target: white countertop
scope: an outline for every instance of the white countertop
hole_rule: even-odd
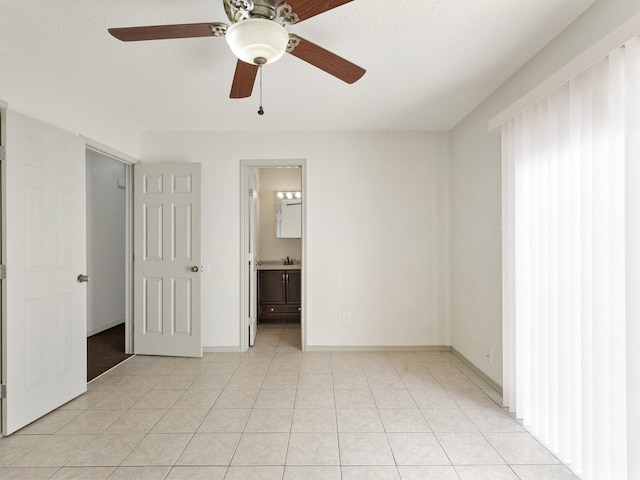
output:
[[[284,265],[280,259],[276,261],[259,261],[257,266],[257,270],[297,270],[301,269],[301,265],[299,261],[292,265]]]

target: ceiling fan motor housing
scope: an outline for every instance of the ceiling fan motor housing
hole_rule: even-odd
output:
[[[280,7],[286,4],[286,0],[224,0],[224,5],[227,16],[233,24],[247,18],[260,18],[270,20],[276,20],[278,16],[278,12]]]

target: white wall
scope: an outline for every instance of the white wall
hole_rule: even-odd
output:
[[[239,345],[239,220],[240,159],[307,159],[307,183],[304,191],[307,208],[306,255],[308,346],[414,346],[450,344],[448,313],[448,134],[416,132],[284,133],[252,133],[248,142],[246,133],[162,133],[142,134],[142,162],[163,161],[202,162],[203,206],[203,262],[213,266],[212,272],[203,274],[203,342],[206,347],[234,347]],[[343,325],[341,312],[351,312],[352,324]]]
[[[600,39],[640,11],[640,3],[636,0],[599,0],[458,125],[452,132],[451,172],[452,208],[452,271],[452,345],[498,383],[502,384],[502,357],[496,354],[501,351],[501,248],[497,220],[501,214],[501,141],[499,135],[488,133],[488,121]],[[631,414],[631,420],[629,452],[640,451],[638,412],[636,407]],[[630,374],[628,399],[631,406],[640,404],[638,396],[638,375]],[[640,462],[636,456],[630,455],[629,478],[640,478]],[[494,353],[493,365],[487,363],[483,354],[491,347]],[[629,344],[638,345],[640,340],[636,338]]]
[[[599,40],[640,12],[640,3],[636,0],[599,0],[588,10],[467,117],[451,133],[451,189],[452,193],[451,296],[452,345],[498,383],[502,384],[502,357],[495,352],[501,352],[501,255],[500,234],[496,228],[496,219],[501,215],[500,192],[501,188],[500,171],[501,148],[499,135],[486,132],[489,120]],[[627,357],[628,453],[628,479],[640,478],[640,456],[630,453],[640,451],[640,413],[636,407],[640,402],[640,377],[637,373],[640,328],[627,330]],[[494,364],[487,364],[484,355],[487,348],[494,348]]]
[[[288,256],[297,260],[302,259],[302,239],[286,238],[276,238],[276,192],[281,191],[301,191],[301,170],[297,168],[258,168],[258,175],[259,212],[258,221],[258,240],[257,253],[260,261],[279,260]]]
[[[87,273],[90,277],[90,281],[87,285],[88,304],[87,337],[125,321],[125,273],[126,251],[126,190],[118,184],[118,179],[125,179],[125,165],[121,162],[91,150],[87,150],[86,159],[87,164],[86,175],[87,201]]]
[[[62,129],[71,133],[85,136],[135,158],[139,156],[139,131],[88,99],[78,94],[71,87],[63,85],[44,73],[21,62],[0,50],[0,102],[6,102],[9,109]]]

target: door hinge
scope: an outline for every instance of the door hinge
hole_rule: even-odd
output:
[[[6,147],[1,145],[0,146],[0,161],[4,161],[6,158]]]
[[[0,399],[6,399],[6,386],[5,384],[1,384],[0,387]]]
[[[2,280],[6,279],[6,266],[4,265],[0,265],[0,280]]]

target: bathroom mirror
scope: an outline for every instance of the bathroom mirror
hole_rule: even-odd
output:
[[[276,196],[276,238],[301,238],[302,234],[302,199],[301,192],[278,192]]]

